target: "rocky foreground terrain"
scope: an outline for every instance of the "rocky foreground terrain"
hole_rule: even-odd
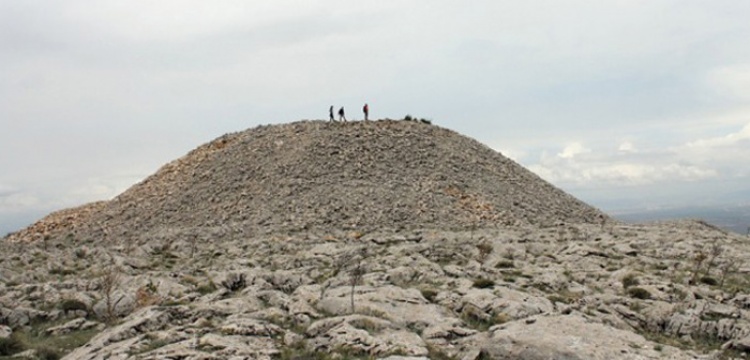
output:
[[[632,226],[618,223],[545,182],[499,154],[447,130],[425,124],[386,121],[349,124],[305,122],[259,128],[222,137],[177,160],[113,200],[56,213],[0,242],[0,357],[55,359],[472,359],[743,359],[750,350],[750,249],[747,237],[725,232],[698,220]],[[347,143],[371,159],[356,164]],[[266,157],[243,159],[257,148]],[[312,147],[322,152],[312,158],[302,154]],[[371,169],[382,162],[387,175]],[[294,167],[279,166],[293,158]],[[292,150],[282,148],[297,138]],[[337,150],[320,150],[325,143]],[[420,154],[399,156],[405,150]],[[301,159],[310,162],[303,172]],[[434,171],[419,164],[436,165]]]

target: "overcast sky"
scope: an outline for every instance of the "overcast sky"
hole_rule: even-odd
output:
[[[223,1],[0,0],[0,235],[25,225],[54,210],[112,197],[188,151],[223,134],[265,124],[327,117],[328,105],[345,106],[349,117],[362,119],[359,110],[364,102],[370,103],[371,118],[400,118],[407,114],[424,117],[487,144],[574,195],[607,211],[660,206],[750,203],[750,0],[696,0],[402,1]]]

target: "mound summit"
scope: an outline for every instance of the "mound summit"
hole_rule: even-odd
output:
[[[40,236],[70,236],[95,238],[110,237],[124,238],[145,237],[198,228],[224,227],[242,233],[338,229],[343,230],[403,229],[413,228],[460,229],[527,224],[552,224],[556,222],[599,223],[608,219],[604,214],[560,190],[501,154],[474,140],[444,128],[415,122],[385,120],[381,121],[338,123],[310,121],[264,126],[222,136],[167,164],[154,174],[110,201],[96,203],[50,216],[24,231],[11,235],[11,239],[27,239]]]

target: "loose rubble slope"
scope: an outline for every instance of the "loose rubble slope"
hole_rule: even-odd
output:
[[[74,236],[96,239],[136,239],[162,235],[175,229],[223,227],[246,233],[332,229],[432,228],[457,229],[527,223],[544,224],[560,221],[593,223],[605,220],[605,215],[556,188],[509,159],[476,141],[440,127],[408,121],[382,121],[339,123],[303,121],[282,125],[264,126],[223,136],[166,165],[155,174],[97,209],[96,213],[73,226],[51,228],[43,221],[27,230],[12,235],[11,240],[31,239],[35,237]]]

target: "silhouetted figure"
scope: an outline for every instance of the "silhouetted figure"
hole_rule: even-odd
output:
[[[344,107],[341,107],[338,112],[340,122],[341,121],[347,121],[345,117]]]
[[[334,107],[332,104],[329,109],[329,121],[335,121],[334,114]]]
[[[363,107],[364,119],[366,121],[368,120],[369,112],[369,108],[367,103],[365,103]]]

